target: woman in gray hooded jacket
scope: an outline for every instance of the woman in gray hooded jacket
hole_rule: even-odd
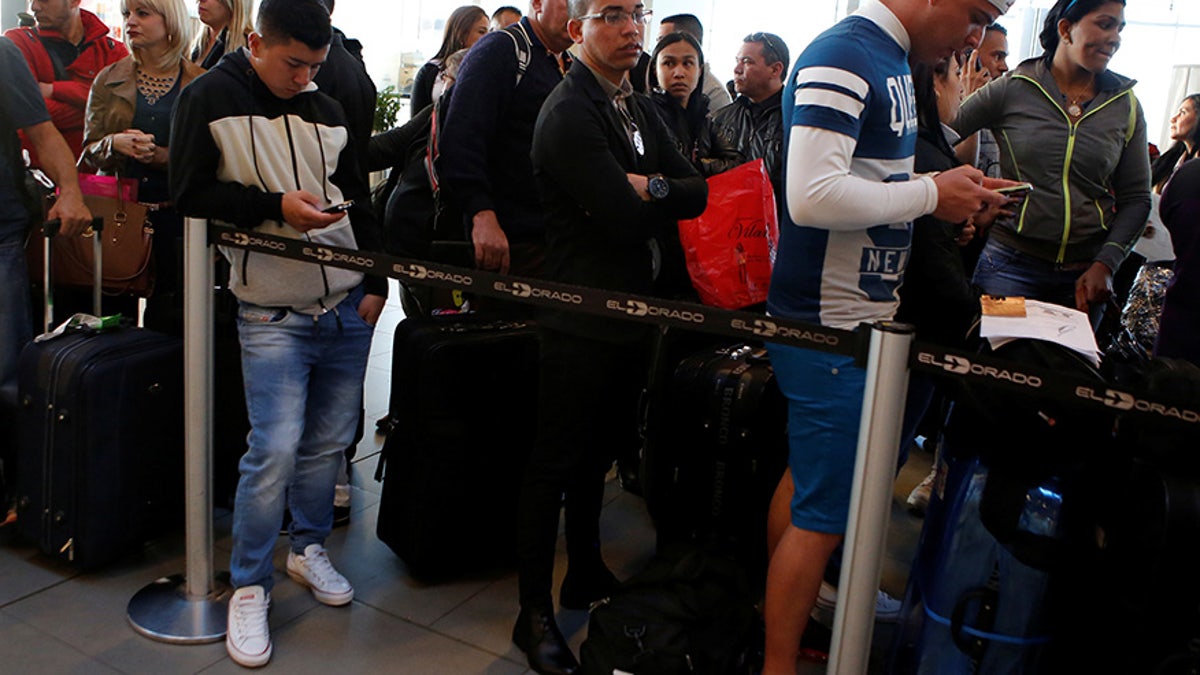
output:
[[[1040,38],[1045,54],[1022,63],[1006,76],[987,85],[965,101],[953,128],[965,137],[984,127],[992,130],[1000,144],[1002,177],[1033,183],[1033,189],[1022,203],[1013,206],[1016,216],[997,222],[981,255],[973,280],[988,294],[1036,298],[1090,312],[1095,325],[1111,292],[1112,276],[1143,229],[1150,207],[1150,175],[1144,115],[1132,89],[1134,81],[1107,70],[1108,62],[1119,47],[1125,0],[1059,0],[1048,14]]]

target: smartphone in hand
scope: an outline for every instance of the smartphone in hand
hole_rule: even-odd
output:
[[[342,213],[348,211],[354,204],[354,200],[350,200],[334,205],[322,210],[322,213],[331,214]]]
[[[1020,197],[1025,195],[1029,192],[1033,190],[1033,184],[1025,182],[1017,185],[997,188],[993,191],[1012,197]]]

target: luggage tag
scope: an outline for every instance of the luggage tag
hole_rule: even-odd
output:
[[[59,325],[53,330],[34,337],[34,343],[41,343],[71,332],[100,332],[120,327],[121,314],[99,317],[83,313],[76,313]]]
[[[1022,318],[1027,316],[1024,297],[1011,297],[983,295],[980,299],[982,314],[986,316]]]

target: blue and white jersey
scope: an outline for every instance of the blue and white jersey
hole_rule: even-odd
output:
[[[790,137],[794,129],[805,127],[853,138],[849,175],[872,183],[866,186],[876,193],[881,184],[911,180],[918,125],[911,72],[907,61],[908,35],[894,15],[881,4],[871,3],[822,34],[799,56],[783,95],[784,130]],[[909,257],[912,209],[892,208],[890,200],[880,199],[883,208],[875,210],[880,222],[843,223],[793,222],[789,208],[781,214],[781,239],[768,300],[769,313],[851,330],[861,323],[892,318],[899,303],[897,292]],[[789,193],[798,188],[788,175],[789,157],[797,152],[815,157],[828,150],[819,143],[812,147],[789,140],[784,154],[784,186]]]

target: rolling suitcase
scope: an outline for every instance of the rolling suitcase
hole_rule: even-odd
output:
[[[660,545],[687,540],[743,560],[747,570],[765,570],[766,517],[771,497],[787,465],[786,402],[776,383],[764,348],[741,344],[700,351],[677,365],[662,395],[655,395],[646,413],[642,479],[647,505],[656,526]]]
[[[412,577],[437,582],[466,573],[510,563],[515,560],[516,510],[524,466],[536,436],[538,345],[536,330],[530,323],[501,321],[468,314],[402,320],[395,330],[390,416],[395,426],[385,442],[375,477],[383,481],[376,535],[403,559]]]
[[[183,365],[182,340],[141,329],[73,330],[58,337],[28,344],[20,355],[18,377],[18,453],[17,486],[18,532],[38,545],[42,551],[88,569],[102,565],[129,551],[129,547],[183,513]]]
[[[944,438],[944,455],[949,466],[944,487],[936,489],[922,531],[890,663],[890,672],[926,674],[1062,672],[1053,665],[1055,647],[1080,619],[1080,608],[1069,599],[1096,562],[1102,540],[1091,526],[1095,467],[1107,466],[1116,459],[1113,438],[1114,415],[1099,414],[1057,399],[1044,399],[977,383],[959,384]],[[1065,347],[1036,340],[1017,340],[994,350],[996,357],[1096,382],[1097,388],[1105,382],[1092,365]]]

